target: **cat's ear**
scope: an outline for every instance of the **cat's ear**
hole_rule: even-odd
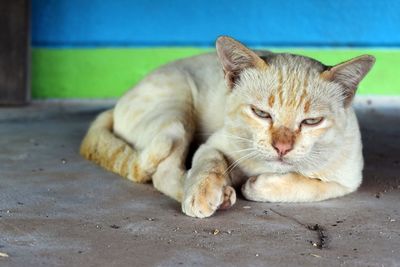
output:
[[[375,63],[375,57],[368,55],[363,55],[350,60],[328,68],[328,69],[321,73],[321,77],[329,81],[335,82],[343,86],[344,103],[345,107],[350,105],[354,96],[358,86],[361,81],[366,75]]]
[[[263,69],[267,67],[267,63],[263,60],[255,53],[246,47],[242,44],[232,38],[226,36],[222,36],[217,39],[216,44],[216,48],[219,59],[223,67],[227,84],[230,89],[233,87],[238,80],[241,72],[246,68],[256,68]]]

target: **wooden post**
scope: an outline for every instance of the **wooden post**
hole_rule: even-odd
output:
[[[20,105],[28,103],[30,99],[30,11],[30,0],[0,0],[0,105]]]

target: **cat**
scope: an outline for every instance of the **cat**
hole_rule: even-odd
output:
[[[118,100],[114,108],[100,114],[91,125],[81,145],[80,151],[83,156],[118,174],[138,183],[153,182],[154,187],[166,195],[180,202],[184,214],[194,217],[203,218],[211,216],[219,209],[227,209],[236,203],[236,189],[241,189],[244,198],[252,201],[275,202],[312,202],[343,196],[356,190],[362,181],[363,158],[359,126],[351,104],[358,85],[374,64],[375,58],[369,55],[360,56],[334,66],[326,66],[311,58],[290,54],[251,50],[232,38],[222,35],[216,42],[216,52],[176,61],[161,67],[151,73]],[[202,143],[194,153],[190,169],[186,171],[185,164],[189,146],[196,139]]]

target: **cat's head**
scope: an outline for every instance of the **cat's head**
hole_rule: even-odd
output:
[[[226,110],[227,114],[225,123],[230,129],[232,134],[245,139],[237,139],[237,142],[243,142],[242,147],[249,148],[248,152],[253,152],[256,156],[276,165],[278,169],[290,169],[290,165],[297,165],[316,160],[320,154],[341,138],[348,121],[349,111],[355,92],[359,83],[372,67],[375,61],[374,57],[367,55],[361,56],[334,66],[326,66],[316,60],[301,56],[288,54],[266,54],[260,56],[243,45],[229,37],[220,37],[217,41],[217,53],[225,74],[226,83],[230,90]]]

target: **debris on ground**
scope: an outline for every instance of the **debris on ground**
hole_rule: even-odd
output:
[[[0,257],[6,258],[10,256],[8,254],[4,252],[0,252]]]
[[[316,231],[318,235],[318,240],[317,242],[311,241],[311,244],[319,249],[321,249],[325,247],[326,246],[326,242],[327,236],[323,229],[320,225],[316,224],[314,225],[309,225],[307,228],[312,231]],[[337,221],[337,223],[340,223],[344,221],[342,221]]]

